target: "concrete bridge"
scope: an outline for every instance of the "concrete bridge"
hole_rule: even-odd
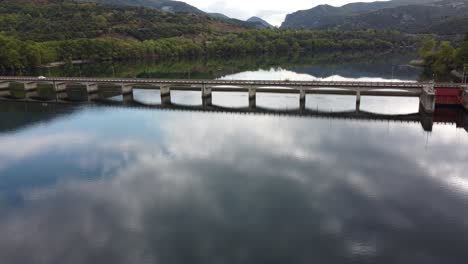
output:
[[[99,98],[98,93],[102,90],[109,88],[117,89],[119,94],[124,95],[124,101],[133,101],[133,88],[160,90],[162,105],[171,105],[171,91],[200,91],[204,106],[210,106],[213,92],[244,92],[248,94],[250,109],[256,108],[256,93],[299,94],[300,109],[305,110],[306,95],[313,94],[350,95],[356,97],[356,110],[360,107],[361,96],[396,96],[419,97],[422,110],[429,113],[433,113],[437,104],[461,104],[468,110],[468,86],[460,84],[442,83],[396,82],[356,82],[334,81],[258,81],[226,80],[184,80],[101,78],[49,78],[27,77],[0,77],[0,97],[14,97],[14,91],[20,89],[24,94],[24,98],[41,101],[51,100],[40,95],[39,89],[51,89],[56,95],[52,100],[61,101],[69,100],[67,91],[71,89],[81,89],[87,94],[88,100],[94,100]]]

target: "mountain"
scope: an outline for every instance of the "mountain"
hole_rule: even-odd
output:
[[[0,10],[0,33],[22,40],[42,41],[110,37],[138,40],[140,41],[183,36],[190,38],[195,38],[202,34],[222,34],[228,32],[239,32],[248,29],[241,24],[238,25],[211,18],[204,14],[163,12],[157,9],[128,6],[110,5],[91,2],[84,3],[67,0],[2,0]]]
[[[227,20],[231,19],[231,18],[221,13],[208,13],[207,12],[208,16],[218,19],[222,19]]]
[[[216,19],[235,25],[248,28],[255,29],[265,29],[274,28],[274,27],[264,20],[258,17],[252,17],[245,21],[237,19],[231,18],[221,13],[207,13],[207,15],[215,19]]]
[[[179,1],[161,0],[78,0],[76,1],[87,2],[101,3],[103,4],[119,6],[129,6],[140,7],[153,8],[162,11],[166,12],[181,13],[188,13],[201,15],[205,15],[220,21],[226,23],[239,27],[252,28],[260,28],[262,29],[267,28],[268,23],[258,18],[262,21],[244,21],[236,19],[231,18],[223,14],[219,13],[206,13],[193,6],[189,5],[184,2]],[[41,0],[35,0],[38,1],[43,1]]]
[[[468,0],[394,0],[386,2],[354,3],[338,7],[323,5],[307,10],[299,11],[288,15],[281,27],[297,29],[299,28],[320,29],[326,29],[335,28],[349,30],[365,29],[369,28],[378,29],[388,29],[397,30],[410,33],[423,33],[454,34],[468,30],[468,25],[463,23],[468,17]]]
[[[93,2],[113,5],[126,6],[148,7],[168,12],[185,13],[195,13],[200,14],[204,12],[195,7],[188,4],[184,2],[179,1],[161,0],[77,0],[84,2]]]
[[[273,26],[264,20],[258,17],[254,16],[245,21],[251,23],[256,24],[256,28],[259,29],[267,29],[274,28],[274,26]]]
[[[395,0],[391,1],[381,1],[365,3],[363,2],[351,3],[340,7],[336,7],[329,5],[320,5],[308,10],[301,10],[287,16],[281,27],[284,28],[326,28],[328,25],[342,22],[344,17],[369,12],[377,11],[382,9],[391,8],[413,4],[426,4],[438,1],[436,0]]]

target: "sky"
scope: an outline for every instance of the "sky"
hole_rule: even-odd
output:
[[[296,0],[285,0],[281,1],[275,0],[185,0],[181,0],[196,7],[204,11],[209,12],[222,13],[233,18],[236,18],[244,20],[254,16],[259,16],[275,26],[280,26],[287,14],[300,10],[309,9],[321,4],[327,4],[335,6],[339,6],[353,2],[371,2],[376,0]]]

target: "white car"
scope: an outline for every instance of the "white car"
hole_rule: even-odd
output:
[[[38,76],[37,78],[41,80],[48,79],[44,76]]]

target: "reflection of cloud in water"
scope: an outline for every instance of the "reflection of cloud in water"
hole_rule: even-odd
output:
[[[134,89],[133,92],[134,100],[138,101],[142,103],[151,104],[160,104],[161,102],[160,90],[150,90]]]
[[[419,98],[411,97],[389,97],[367,96],[361,96],[361,110],[384,114],[398,114],[419,113]]]
[[[110,152],[133,157],[133,161],[107,180],[92,182],[72,181],[25,193],[26,205],[0,216],[0,258],[7,263],[248,263],[268,262],[373,263],[458,263],[466,257],[466,239],[468,232],[464,219],[468,218],[466,193],[452,192],[454,180],[447,182],[439,170],[449,164],[459,169],[451,171],[451,176],[466,182],[468,137],[443,132],[444,141],[437,130],[432,137],[429,152],[419,124],[396,124],[322,120],[238,115],[178,113],[152,123],[162,132],[157,144],[132,138],[132,143],[113,140],[111,134],[93,147],[98,149],[104,146]]]
[[[370,77],[350,78],[337,75],[334,75],[326,77],[317,77],[309,74],[299,73],[287,70],[280,68],[272,68],[269,70],[264,70],[250,71],[242,72],[225,76],[220,78],[222,80],[280,80],[303,81],[353,81],[366,82],[371,81],[375,82],[390,81],[402,81],[399,79],[390,79],[374,77]]]
[[[212,104],[227,107],[247,107],[249,104],[248,93],[244,92],[213,92],[212,95]]]
[[[26,135],[20,136],[16,135],[12,136],[4,136],[0,137],[0,173],[3,168],[11,165],[11,163],[15,163],[27,158],[44,153],[46,149],[53,149],[57,152],[65,152],[69,149],[90,142],[90,137],[85,133],[81,133],[71,132],[69,133],[59,133],[44,135]]]

